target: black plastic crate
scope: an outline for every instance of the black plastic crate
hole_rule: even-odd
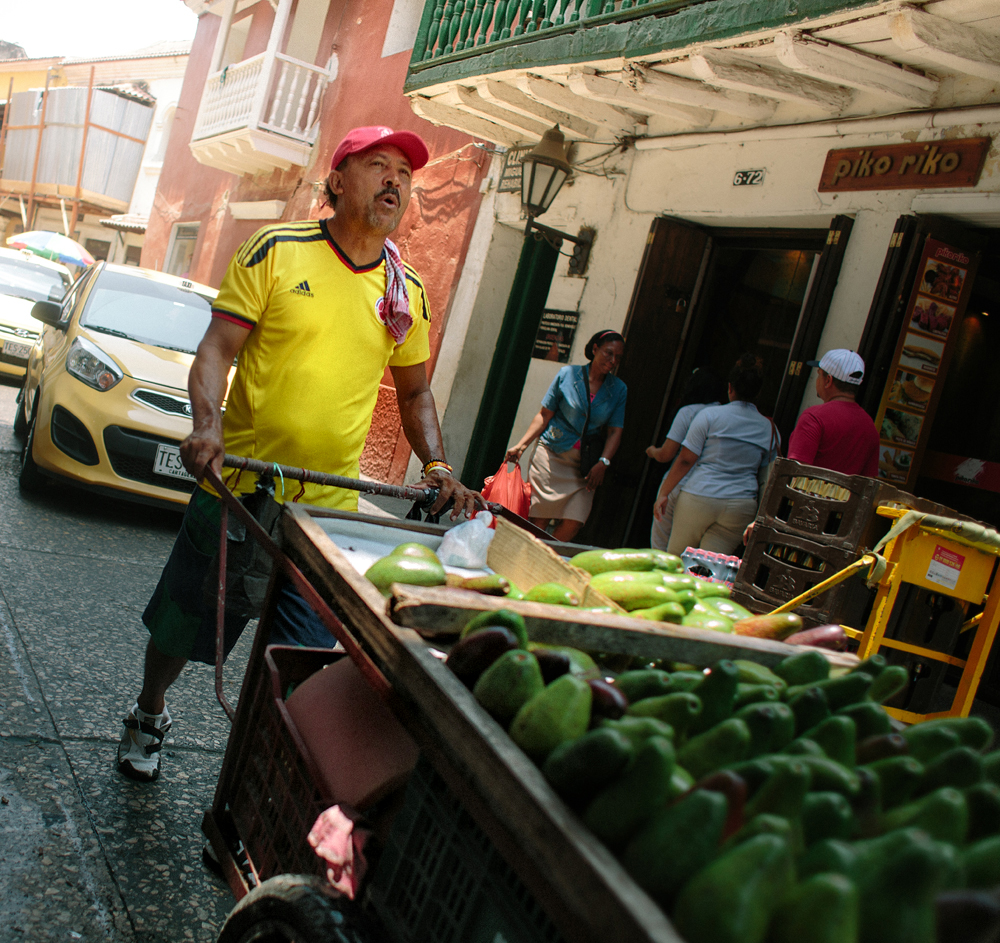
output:
[[[787,459],[777,459],[771,472],[761,500],[758,522],[804,536],[823,544],[855,550],[866,543],[879,499],[883,495],[898,495],[897,490],[871,478],[845,475],[831,470],[806,465]]]
[[[407,786],[403,807],[398,814],[366,891],[366,906],[372,910],[396,943],[495,943],[498,939],[520,943],[561,943],[562,939],[554,924],[426,760],[421,758]]]
[[[733,585],[734,594],[744,594],[772,609],[812,588],[855,561],[859,554],[845,548],[821,544],[758,522],[755,526],[741,566]],[[834,617],[845,608],[852,589],[851,583],[859,578],[852,578],[826,591],[796,610],[810,621],[834,621]]]
[[[325,875],[326,865],[314,852],[306,838],[317,817],[334,802],[323,790],[320,777],[284,704],[290,689],[345,654],[329,649],[271,646],[265,653],[266,670],[257,677],[253,690],[245,695],[250,713],[249,735],[239,755],[242,768],[230,806],[232,822],[260,879],[265,880],[278,874],[291,873]],[[239,707],[241,713],[244,705],[242,696]]]

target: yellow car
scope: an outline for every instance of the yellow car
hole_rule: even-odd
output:
[[[31,315],[45,325],[30,353],[26,378],[15,420],[15,431],[24,436],[20,482],[23,491],[38,491],[50,477],[67,480],[79,486],[147,504],[186,504],[195,483],[180,461],[179,444],[193,428],[186,381],[196,348],[211,321],[210,305],[217,292],[206,286],[152,271],[100,262],[90,268],[72,287],[61,303],[38,302]]]
[[[25,375],[29,352],[42,328],[30,315],[33,304],[38,301],[60,301],[73,280],[66,266],[38,257],[26,250],[0,249],[0,375],[22,379]]]

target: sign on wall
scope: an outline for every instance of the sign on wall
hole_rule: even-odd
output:
[[[568,363],[571,348],[579,319],[579,311],[544,309],[541,319],[532,353],[532,358]]]
[[[925,243],[887,383],[876,419],[876,426],[880,433],[879,477],[913,490],[942,390],[952,350],[972,287],[978,256],[929,237]]]
[[[946,187],[973,187],[978,182],[991,142],[989,137],[831,150],[827,154],[818,189],[822,191],[845,191],[919,189]]]

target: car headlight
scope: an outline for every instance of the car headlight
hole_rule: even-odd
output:
[[[123,377],[123,373],[108,355],[92,343],[78,336],[74,341],[67,356],[66,368],[69,373],[89,386],[100,391],[111,390]]]

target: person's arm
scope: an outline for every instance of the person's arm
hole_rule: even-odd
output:
[[[539,412],[532,420],[526,432],[515,446],[508,450],[505,457],[505,461],[517,463],[529,445],[544,432],[556,411],[541,407]]]
[[[695,464],[699,456],[683,445],[669,472],[661,484],[654,507],[654,514],[658,521],[665,510],[668,497],[674,489]]]
[[[236,356],[250,333],[250,329],[223,318],[214,317],[197,349],[195,359],[190,370],[188,385],[193,417],[193,430],[181,444],[180,449],[182,460],[187,470],[199,480],[203,478],[206,466],[210,466],[220,477],[225,449],[223,436],[221,407],[226,395],[229,371]]]
[[[623,427],[617,427],[609,426],[602,456],[610,461],[616,453],[620,445],[623,431]],[[585,476],[586,483],[588,490],[593,491],[602,484],[608,467],[602,461],[598,460]]]
[[[427,382],[425,363],[406,366],[390,366],[395,386],[398,407],[404,434],[422,464],[432,461],[445,461],[445,453],[434,399]],[[424,487],[437,487],[440,491],[439,498],[431,508],[431,514],[439,511],[451,497],[455,500],[451,516],[453,520],[463,513],[470,517],[478,510],[487,508],[487,503],[481,494],[468,488],[444,469],[431,469],[419,484]]]
[[[646,452],[647,455],[657,461],[665,464],[671,462],[678,452],[681,446],[681,442],[670,438],[666,438],[660,447],[652,446],[647,447]]]
[[[800,417],[790,436],[788,450],[788,458],[803,464],[814,465],[819,448],[821,433],[821,426],[815,417],[807,410]]]

